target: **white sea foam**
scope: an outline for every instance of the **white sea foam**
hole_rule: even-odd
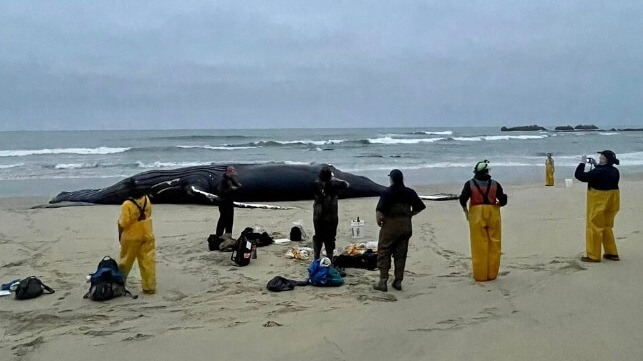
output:
[[[18,163],[16,164],[0,165],[0,169],[8,169],[20,167],[24,166],[24,163]]]
[[[447,139],[445,138],[432,138],[410,139],[403,139],[388,137],[382,137],[380,138],[367,139],[370,144],[384,144],[388,145],[397,144],[414,144],[427,143],[431,143]]]
[[[59,163],[61,164],[56,164],[53,169],[72,169],[91,168],[95,168],[99,166],[98,163]]]
[[[228,151],[237,150],[254,149],[258,147],[252,146],[221,146],[199,145],[179,145],[176,147],[186,149],[193,149],[197,148],[198,149],[219,150],[224,150]]]
[[[99,147],[97,148],[60,148],[50,149],[28,150],[0,150],[0,157],[18,157],[36,155],[74,154],[87,155],[99,155],[121,153],[129,150],[132,148],[121,148]]]
[[[523,135],[509,136],[502,135],[498,136],[486,136],[464,137],[456,137],[450,138],[456,141],[487,141],[508,140],[526,140],[543,139],[548,137],[548,135]]]
[[[178,168],[196,166],[204,166],[211,165],[211,162],[164,162],[158,161],[151,163],[144,163],[140,161],[135,162],[139,168],[151,168],[149,169],[158,168]]]

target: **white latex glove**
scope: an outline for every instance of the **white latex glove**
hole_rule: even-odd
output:
[[[581,161],[582,163],[586,163],[587,161],[587,155],[582,155],[581,157]]]

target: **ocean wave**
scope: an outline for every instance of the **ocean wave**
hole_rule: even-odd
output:
[[[543,139],[548,137],[548,135],[524,135],[508,136],[503,135],[499,136],[486,136],[464,137],[454,137],[449,139],[456,141],[487,141],[508,140],[528,140]]]
[[[176,147],[184,149],[198,149],[219,150],[226,150],[230,151],[233,150],[237,150],[254,149],[258,147],[254,146],[220,146],[200,145],[179,145]]]
[[[250,136],[240,135],[180,135],[176,136],[168,136],[152,137],[148,139],[161,140],[185,140],[200,141],[217,140],[228,139],[226,140],[241,139],[245,139],[250,138]]]
[[[0,165],[0,169],[9,169],[14,168],[21,167],[25,165],[24,163],[18,163],[16,164]]]
[[[207,166],[212,164],[212,162],[164,162],[158,161],[151,163],[146,163],[139,161],[135,162],[139,168],[144,168],[148,169],[157,168],[177,168],[197,166]]]
[[[50,149],[28,150],[0,150],[0,157],[19,157],[35,155],[45,155],[68,154],[91,155],[99,155],[121,153],[128,151],[133,148],[121,148],[100,147],[96,148],[60,148]]]
[[[453,133],[453,131],[433,131],[435,132],[427,131],[415,131],[417,132],[413,132],[410,134],[419,135],[452,135]]]
[[[380,137],[382,138],[367,139],[368,144],[384,144],[388,145],[397,144],[414,144],[427,143],[431,143],[447,139],[445,138],[431,138],[409,139],[403,139],[388,137]]]
[[[617,135],[620,133],[614,132],[599,132],[598,134],[605,136],[608,136]]]
[[[80,169],[93,168],[97,168],[101,165],[98,163],[61,163],[53,166],[53,169]]]
[[[231,145],[226,144],[225,146],[230,147],[270,147],[285,146],[296,145],[315,146],[334,145],[343,143],[348,141],[341,139],[331,139],[327,140],[295,140],[289,141],[267,140],[253,142],[245,144]]]

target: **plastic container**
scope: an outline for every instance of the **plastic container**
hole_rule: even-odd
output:
[[[573,184],[573,179],[565,179],[565,184],[566,188],[571,188]]]
[[[364,237],[364,229],[365,223],[364,221],[360,221],[358,217],[358,220],[355,220],[351,221],[351,230],[352,238],[359,239]]]

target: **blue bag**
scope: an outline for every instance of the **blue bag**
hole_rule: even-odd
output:
[[[320,286],[327,287],[340,286],[345,283],[338,270],[331,266],[326,266],[320,263],[321,259],[317,259],[310,264],[308,268],[309,278],[309,282],[314,286]]]

